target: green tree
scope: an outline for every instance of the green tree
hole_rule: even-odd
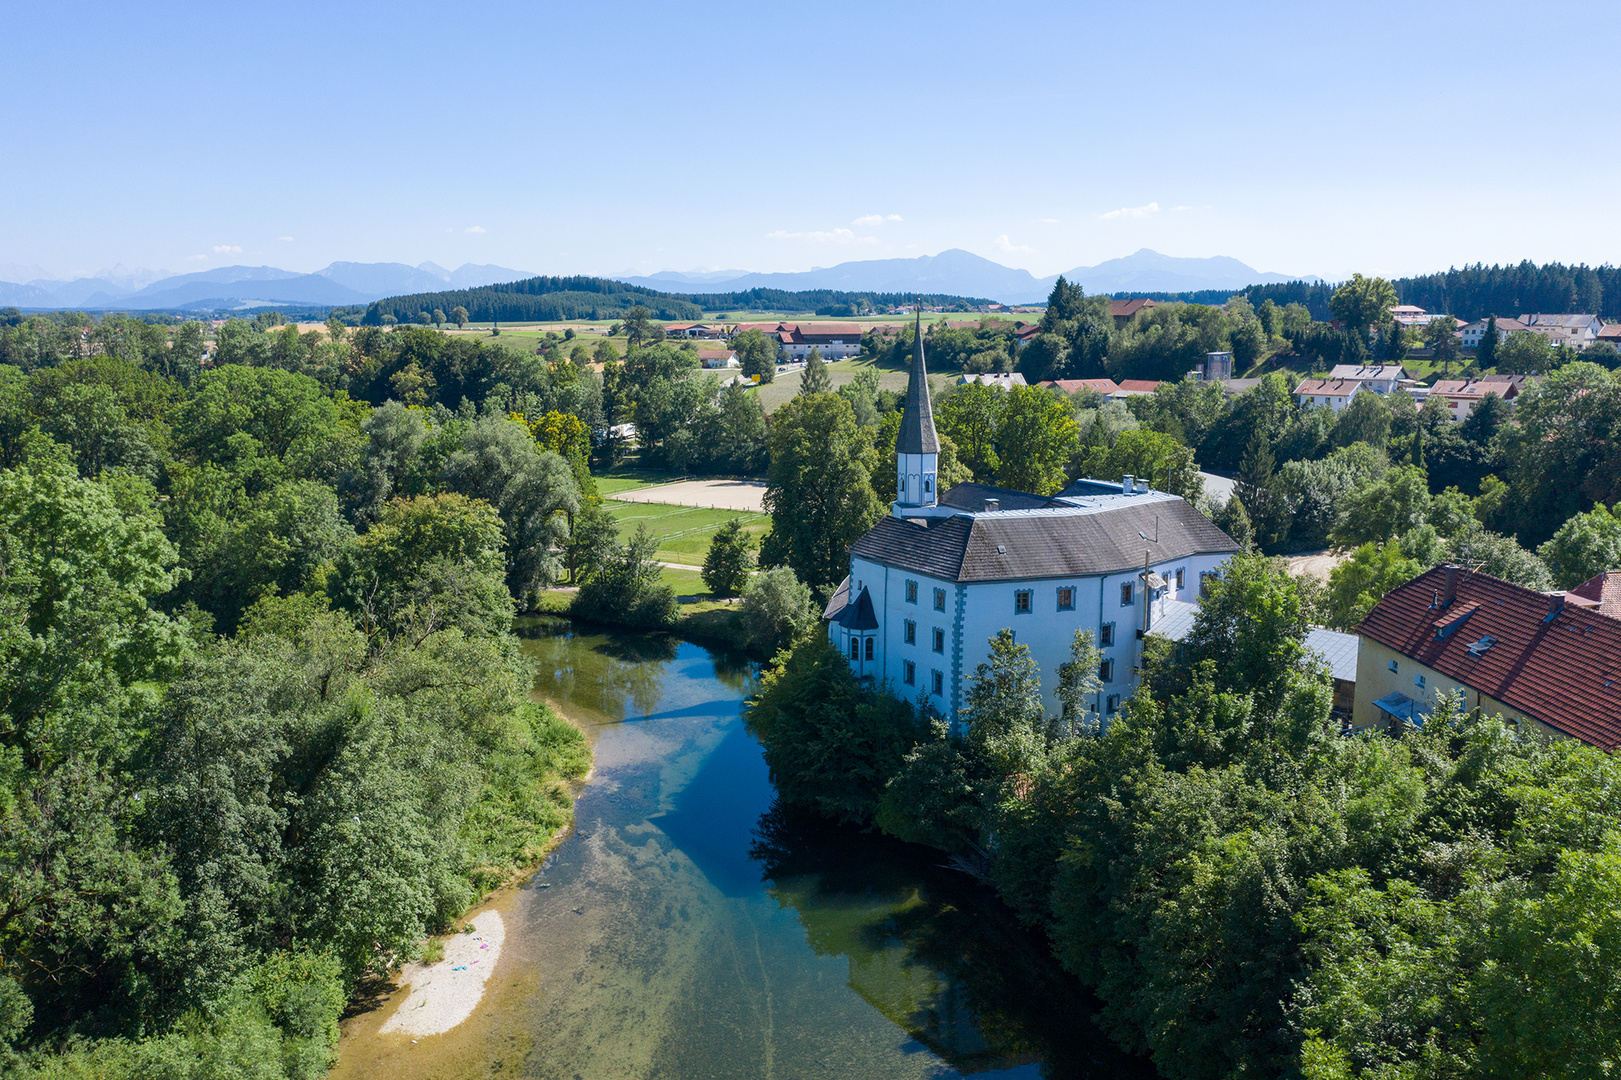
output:
[[[1103,686],[1100,676],[1102,655],[1090,630],[1077,630],[1072,638],[1069,660],[1059,667],[1057,697],[1061,706],[1055,733],[1061,738],[1071,738],[1081,735],[1094,735],[1100,730],[1099,697]]]
[[[1431,320],[1425,327],[1424,336],[1426,344],[1430,347],[1434,361],[1442,366],[1444,373],[1450,376],[1452,364],[1457,360],[1460,350],[1459,339],[1454,320],[1450,315],[1442,315]]]
[[[1559,588],[1569,589],[1609,569],[1621,569],[1621,517],[1600,504],[1587,513],[1577,514],[1568,519],[1537,552],[1547,566]]]
[[[1400,302],[1393,286],[1387,280],[1377,277],[1367,278],[1360,274],[1354,274],[1351,279],[1335,290],[1329,301],[1330,310],[1346,329],[1365,341],[1367,332],[1370,327],[1382,324],[1388,317],[1389,310]]]
[[[1392,589],[1419,575],[1425,568],[1404,555],[1399,541],[1392,540],[1383,544],[1367,543],[1356,549],[1348,559],[1333,568],[1330,573],[1328,600],[1329,623],[1334,628],[1347,631],[1353,630],[1381,598]]]
[[[1476,350],[1476,364],[1484,371],[1495,367],[1500,335],[1495,314],[1488,317],[1487,324],[1479,340]]]
[[[437,308],[432,311],[432,324],[437,328],[442,327],[446,320],[444,312]]]
[[[979,383],[961,384],[942,399],[936,411],[939,431],[951,439],[958,449],[961,462],[971,471],[974,480],[988,481],[993,478],[1001,463],[996,448],[996,442],[1008,404],[1008,395],[999,389]]]
[[[825,364],[818,349],[812,348],[809,353],[801,376],[799,395],[826,394],[833,392],[833,385]]]
[[[1403,465],[1390,470],[1378,479],[1367,482],[1356,488],[1346,497],[1330,540],[1337,547],[1355,548],[1368,543],[1380,543],[1404,534],[1426,523],[1428,519],[1431,503],[1427,479],[1422,470],[1410,465]]]
[[[1254,542],[1259,547],[1268,547],[1286,534],[1288,526],[1286,503],[1275,474],[1275,460],[1271,446],[1263,434],[1257,431],[1253,436],[1243,458],[1234,490],[1254,531]]]
[[[1388,442],[1392,419],[1392,412],[1385,396],[1367,391],[1354,392],[1350,401],[1337,418],[1332,435],[1333,444],[1341,447],[1362,441],[1377,450],[1385,450]]]
[[[1219,673],[1218,690],[1255,695],[1261,713],[1277,710],[1289,690],[1294,672],[1304,654],[1303,642],[1308,629],[1307,612],[1296,583],[1281,565],[1261,556],[1242,553],[1231,557],[1220,577],[1209,579],[1191,630],[1183,644],[1183,666],[1190,671],[1208,660]]]
[[[645,344],[661,341],[665,336],[663,328],[652,320],[651,313],[646,307],[637,305],[628,309],[624,316],[622,328],[627,338],[628,347],[632,351]]]
[[[713,536],[702,570],[703,581],[714,596],[724,598],[736,596],[743,591],[754,563],[754,538],[743,530],[742,522],[734,517],[720,527]]]
[[[1081,475],[1113,481],[1129,474],[1143,479],[1159,489],[1194,502],[1203,494],[1203,482],[1192,450],[1170,435],[1158,431],[1136,430],[1121,433],[1112,448],[1093,447],[1083,458]]]
[[[755,329],[736,334],[730,341],[730,347],[738,353],[742,374],[749,377],[758,376],[761,383],[768,383],[774,381],[778,360],[779,345],[762,331]]]
[[[656,558],[657,542],[642,522],[626,543],[608,554],[601,565],[582,585],[571,606],[571,613],[579,618],[646,630],[666,629],[674,625],[678,617],[676,596],[672,588],[661,583],[662,569]]]
[[[997,435],[1002,462],[997,474],[999,482],[1004,486],[1037,494],[1054,494],[1063,487],[1067,481],[1065,467],[1080,448],[1077,427],[1066,402],[1059,396],[1039,387],[1016,386],[1007,392],[1007,403]]]
[[[1553,347],[1544,335],[1522,330],[1507,335],[1496,347],[1495,365],[1497,372],[1523,374],[1550,372],[1555,365],[1555,356]]]
[[[459,329],[464,329],[471,318],[466,307],[458,305],[451,311],[450,315],[451,319],[455,322]]]
[[[832,394],[799,395],[774,413],[769,436],[770,462],[764,504],[772,516],[772,527],[761,549],[763,565],[787,565],[812,589],[830,589],[848,572],[848,547],[876,523],[884,512],[872,490],[870,468],[875,456],[869,435],[857,423],[848,402]]]
[[[798,581],[790,567],[781,566],[763,570],[750,577],[744,590],[739,610],[750,647],[756,652],[769,655],[792,644],[818,623],[819,612],[814,603],[809,587]]]

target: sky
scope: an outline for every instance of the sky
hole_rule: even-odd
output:
[[[75,6],[70,33],[49,4],[13,5],[0,87],[7,152],[0,156],[0,266],[33,266],[64,278],[119,264],[184,272],[238,264],[311,271],[337,260],[495,264],[544,274],[708,269],[789,270],[961,248],[1041,276],[1150,248],[1175,256],[1233,255],[1261,271],[1324,275],[1420,273],[1478,261],[1614,262],[1621,251],[1621,141],[1612,138],[1621,27],[1608,4],[1572,3],[1299,3],[807,3],[358,3],[90,3]]]

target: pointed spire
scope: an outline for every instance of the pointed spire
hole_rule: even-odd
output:
[[[921,315],[922,300],[918,299],[916,311],[916,326],[914,354],[910,374],[906,403],[896,448],[898,454],[937,454],[939,450],[932,414],[932,406],[925,363]]]

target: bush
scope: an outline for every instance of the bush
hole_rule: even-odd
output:
[[[817,622],[817,611],[809,587],[800,582],[790,567],[779,566],[754,575],[743,596],[740,608],[748,646],[757,652],[772,653],[791,644],[804,631]]]
[[[570,608],[570,614],[577,618],[645,630],[667,629],[675,624],[679,616],[674,589],[660,583],[661,568],[654,558],[656,543],[644,525],[639,525],[629,544],[615,549],[580,590]]]
[[[837,821],[862,823],[871,820],[888,779],[899,771],[907,754],[924,732],[910,706],[882,692],[861,686],[841,655],[825,637],[818,636],[802,642],[792,653],[779,656],[778,665],[763,675],[760,692],[747,710],[747,725],[765,747],[765,756],[781,799]]]
[[[749,579],[749,573],[754,564],[753,552],[754,538],[743,531],[741,520],[734,518],[721,527],[714,536],[702,570],[703,581],[714,596],[724,598],[736,596],[743,590]]]

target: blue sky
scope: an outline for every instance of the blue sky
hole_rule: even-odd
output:
[[[0,157],[0,264],[35,264],[63,277],[118,263],[183,271],[240,263],[311,271],[335,260],[498,264],[548,273],[710,268],[790,270],[960,247],[1042,275],[1151,247],[1174,256],[1233,255],[1264,271],[1415,273],[1475,261],[1613,261],[1621,254],[1620,141],[1613,137],[1621,36],[1612,6],[1589,3],[1158,4],[1082,3],[574,3],[80,4],[69,21],[47,4],[12,5],[0,98],[8,151]]]

